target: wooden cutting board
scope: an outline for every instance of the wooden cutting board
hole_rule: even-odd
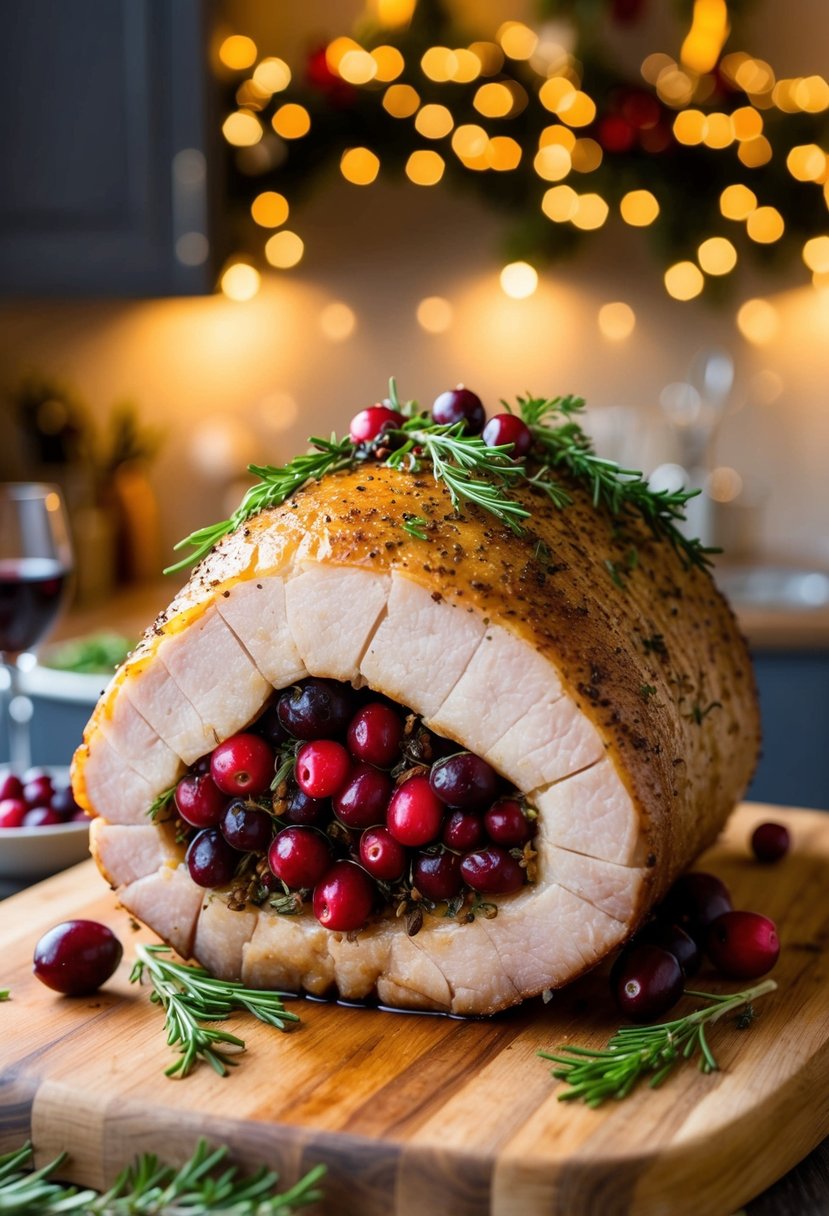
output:
[[[249,1047],[238,1068],[223,1080],[204,1067],[183,1081],[162,1076],[170,1057],[159,1011],[128,978],[134,943],[151,937],[135,929],[88,862],[0,904],[0,974],[13,999],[0,1006],[0,1151],[33,1137],[41,1164],[65,1148],[72,1153],[67,1178],[101,1188],[138,1151],[154,1151],[169,1161],[185,1159],[200,1136],[229,1145],[238,1163],[276,1167],[288,1183],[318,1161],[328,1165],[325,1210],[343,1216],[593,1216],[621,1214],[727,1216],[804,1157],[829,1132],[829,987],[827,980],[829,814],[750,805],[739,808],[722,840],[701,862],[729,883],[737,905],[768,913],[779,925],[784,950],[774,974],[780,989],[757,1004],[758,1019],[747,1032],[720,1024],[709,1036],[723,1071],[706,1077],[687,1065],[656,1092],[645,1089],[596,1111],[556,1101],[559,1089],[536,1052],[570,1040],[599,1046],[616,1027],[603,972],[583,979],[545,1005],[537,1000],[485,1022],[396,1013],[300,1001],[292,1003],[303,1025],[288,1035],[240,1018],[237,1024]],[[77,915],[108,922],[125,943],[125,960],[114,979],[92,999],[59,998],[30,976],[32,947],[42,930]],[[779,865],[764,868],[750,858],[747,843],[753,825],[767,818],[785,821],[793,834],[793,850]],[[739,989],[703,972],[693,986]]]

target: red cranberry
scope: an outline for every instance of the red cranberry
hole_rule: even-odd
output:
[[[376,404],[357,413],[351,420],[349,431],[350,441],[356,445],[374,442],[383,432],[401,427],[405,421],[404,417],[398,412],[381,404]]]
[[[274,754],[270,746],[259,736],[249,733],[241,733],[230,737],[214,749],[211,758],[211,777],[224,794],[256,797],[268,790],[274,775]]]
[[[25,802],[20,798],[10,798],[0,800],[0,828],[17,828],[22,826],[27,810]]]
[[[209,773],[189,774],[182,778],[176,787],[174,798],[178,813],[184,821],[196,827],[204,828],[217,826],[227,805],[227,796],[221,792]]]
[[[419,852],[412,863],[412,883],[426,899],[435,902],[453,899],[460,891],[463,885],[463,879],[461,875],[461,857],[456,853],[446,850],[434,854]]]
[[[29,807],[45,806],[50,803],[54,792],[52,780],[47,776],[40,776],[26,783],[23,788],[23,798]]]
[[[242,852],[264,852],[270,843],[273,833],[274,819],[265,811],[240,800],[233,800],[221,816],[220,827],[223,836],[231,847]]]
[[[459,752],[435,763],[430,771],[429,780],[432,790],[445,804],[466,809],[481,809],[493,801],[497,788],[497,774],[486,761],[469,752]]]
[[[376,892],[376,887],[366,871],[351,861],[337,861],[328,871],[314,889],[313,898],[313,911],[319,922],[327,929],[340,932],[353,932],[363,927],[372,911]]]
[[[463,852],[468,852],[474,850],[484,842],[485,836],[482,818],[477,812],[457,809],[450,812],[444,823],[442,838],[443,843],[450,848]]]
[[[386,820],[388,829],[392,836],[402,844],[413,847],[424,845],[437,839],[440,833],[444,810],[443,804],[433,791],[427,777],[416,774],[398,786],[389,803]]]
[[[483,431],[482,437],[485,444],[491,447],[498,447],[508,444],[512,444],[512,450],[506,454],[516,460],[523,459],[530,451],[533,445],[533,436],[527,424],[520,418],[512,414],[504,413],[496,415],[488,421]]]
[[[313,740],[343,736],[354,712],[354,692],[350,687],[337,681],[318,678],[310,678],[302,683],[282,693],[277,703],[278,718],[290,735],[303,740]]]
[[[273,874],[292,889],[313,888],[331,867],[331,852],[329,842],[323,834],[312,828],[293,826],[284,829],[274,839],[268,852],[268,863]]]
[[[23,799],[23,787],[19,778],[15,775],[11,773],[6,773],[0,779],[0,802],[10,799]]]
[[[762,915],[746,911],[729,911],[716,918],[709,927],[706,948],[709,958],[717,968],[730,977],[741,979],[754,979],[770,971],[777,962],[780,951],[780,943],[774,922]]]
[[[361,863],[371,876],[382,881],[392,882],[402,877],[406,867],[407,857],[404,847],[390,834],[387,828],[379,826],[366,829],[360,838],[359,853]]]
[[[49,806],[36,806],[28,810],[25,814],[23,819],[22,826],[27,828],[51,826],[59,824],[63,822],[62,817]]]
[[[788,852],[790,845],[790,835],[788,829],[783,825],[772,822],[766,822],[759,825],[754,831],[751,838],[751,846],[756,857],[762,863],[773,863],[781,859]]]
[[[34,949],[33,970],[36,977],[47,986],[65,995],[80,996],[92,994],[111,977],[121,961],[123,951],[120,941],[107,926],[94,921],[79,919],[61,923],[47,931],[38,941]]]
[[[328,822],[331,817],[331,807],[329,801],[312,798],[297,787],[290,790],[287,799],[287,804],[283,817],[287,823],[295,825],[312,826],[320,826]]]
[[[332,800],[333,809],[338,818],[350,828],[364,829],[374,825],[384,823],[387,809],[392,790],[392,780],[387,774],[367,764],[356,764],[352,770],[345,785],[336,793]]]
[[[665,922],[657,919],[645,926],[635,938],[635,946],[642,944],[656,945],[674,955],[686,977],[694,976],[701,966],[701,952],[693,938],[678,925]]]
[[[432,407],[432,418],[437,425],[452,425],[462,422],[466,433],[476,435],[481,433],[485,422],[485,412],[480,398],[462,385],[458,385],[455,389],[446,391],[438,396]]]
[[[299,749],[296,757],[295,776],[300,789],[311,797],[320,799],[330,797],[342,787],[348,778],[351,767],[350,757],[344,747],[335,741],[322,739],[306,743]]]
[[[526,815],[520,802],[512,798],[501,798],[485,812],[483,822],[487,833],[492,841],[510,848],[523,845],[532,837],[534,829],[533,825]]]
[[[623,956],[622,964],[615,972],[612,982],[614,997],[621,1012],[633,1021],[642,1022],[655,1019],[662,1015],[678,1001],[683,992],[683,976],[681,967],[673,954],[654,945],[646,945],[634,947]]]
[[[349,750],[354,757],[381,768],[392,767],[399,757],[399,748],[403,733],[403,723],[399,715],[383,702],[371,702],[359,710],[348,728],[347,741]]]
[[[689,872],[680,876],[669,891],[663,904],[658,913],[660,918],[677,924],[698,942],[704,939],[708,926],[713,920],[733,908],[729,891],[723,882],[714,875],[703,872]]]
[[[51,802],[52,809],[56,811],[65,820],[70,819],[80,808],[75,800],[71,786],[56,790],[52,797]]]
[[[496,845],[492,845],[465,855],[461,862],[461,874],[467,885],[477,892],[485,894],[506,894],[517,890],[524,884],[525,871],[506,849]]]
[[[240,856],[227,842],[219,831],[214,829],[206,829],[199,832],[190,843],[186,852],[185,859],[191,879],[198,885],[206,888],[221,887],[229,883],[233,879]]]

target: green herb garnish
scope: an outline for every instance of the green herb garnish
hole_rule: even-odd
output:
[[[0,1001],[7,1001],[11,999],[11,993],[9,989],[2,989],[0,992]]]
[[[174,785],[158,794],[147,809],[146,814],[148,818],[155,822],[163,811],[167,809],[174,797],[177,787]]]
[[[427,535],[424,529],[428,526],[428,521],[423,517],[404,513],[401,526],[403,530],[416,539],[423,540],[427,540]]]

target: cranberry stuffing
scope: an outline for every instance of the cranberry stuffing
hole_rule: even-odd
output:
[[[419,892],[429,900],[436,902],[453,899],[460,891],[463,885],[463,879],[461,873],[461,857],[456,853],[445,850],[434,854],[422,852],[417,854],[412,865],[412,882]]]
[[[23,799],[23,786],[19,778],[15,775],[11,773],[6,773],[0,780],[0,802],[10,799]]]
[[[310,797],[296,786],[288,794],[286,808],[282,817],[288,824],[308,826],[319,826],[327,822],[331,816],[331,808],[327,800],[321,800]]]
[[[759,825],[754,831],[751,838],[751,846],[757,860],[764,863],[773,863],[781,859],[788,852],[790,845],[790,835],[788,829],[783,825],[772,822],[766,822]]]
[[[698,971],[701,964],[701,952],[693,938],[679,926],[658,920],[653,920],[635,937],[635,945],[646,944],[658,946],[675,956],[686,978],[692,976]]]
[[[54,791],[51,778],[44,775],[35,778],[27,782],[23,787],[23,799],[29,807],[37,807],[50,804]]]
[[[193,826],[200,828],[217,827],[227,804],[227,796],[221,792],[209,773],[189,774],[182,778],[176,787],[174,798],[177,810],[182,819]]]
[[[492,767],[479,757],[469,752],[460,752],[439,761],[433,765],[429,775],[429,783],[435,794],[448,805],[465,809],[481,809],[493,801],[497,790],[497,776]]]
[[[438,396],[432,407],[432,418],[437,425],[452,425],[462,422],[466,433],[474,435],[480,434],[483,429],[485,421],[485,410],[479,397],[462,385],[458,385],[455,389],[446,391]]]
[[[342,745],[334,741],[324,739],[306,743],[299,749],[296,759],[295,774],[297,783],[302,791],[313,798],[328,798],[337,792],[345,783],[348,778],[351,767],[350,757]]]
[[[689,872],[680,876],[670,889],[663,904],[658,913],[661,919],[676,923],[698,942],[704,940],[708,926],[712,921],[733,907],[729,891],[723,882],[714,875],[703,872]]]
[[[51,826],[59,824],[63,822],[62,817],[49,806],[37,806],[29,809],[25,814],[22,822],[22,826],[27,828]]]
[[[357,764],[352,770],[345,785],[337,792],[332,801],[334,812],[340,820],[350,828],[363,829],[385,822],[385,816],[392,790],[392,780],[387,774],[366,764]]]
[[[520,802],[512,798],[501,798],[486,811],[483,821],[487,833],[492,841],[510,848],[521,846],[533,836],[533,825],[525,814]]]
[[[533,438],[530,429],[524,421],[515,415],[507,413],[503,413],[495,416],[487,422],[482,435],[483,442],[489,447],[498,447],[508,444],[512,444],[512,450],[507,454],[513,459],[518,460],[524,458],[530,451],[533,445]]]
[[[467,854],[463,857],[460,868],[463,879],[473,890],[483,894],[506,894],[517,890],[524,884],[525,871],[506,849],[496,845],[492,845]]]
[[[348,749],[355,758],[381,768],[392,767],[399,757],[399,748],[403,733],[403,722],[397,713],[383,702],[371,702],[358,711],[349,726],[347,737]]]
[[[22,826],[27,810],[25,802],[20,798],[7,797],[0,801],[0,828],[17,828]]]
[[[677,1002],[683,993],[683,972],[674,954],[655,945],[644,944],[631,949],[624,954],[612,978],[613,995],[622,1014],[636,1022],[644,1022],[660,1017]]]
[[[274,704],[265,710],[251,729],[266,740],[274,749],[286,741],[290,736],[278,717],[278,704]]]
[[[293,890],[314,887],[331,866],[331,852],[328,840],[323,834],[312,828],[294,826],[283,829],[273,840],[268,853],[268,864],[273,874]]]
[[[239,733],[227,739],[214,750],[211,756],[211,775],[218,788],[225,794],[255,797],[267,791],[274,776],[274,753],[270,746],[259,736],[249,733]]]
[[[229,883],[233,878],[240,855],[227,842],[221,833],[214,829],[206,829],[199,832],[190,843],[186,852],[185,859],[191,879],[198,885],[205,888],[220,887]]]
[[[780,944],[775,924],[767,917],[749,911],[729,911],[716,918],[709,927],[706,948],[709,957],[714,965],[727,976],[739,979],[753,979],[765,974],[773,968],[779,958]]]
[[[386,431],[401,427],[405,421],[404,417],[398,412],[381,404],[376,404],[357,413],[351,420],[349,431],[350,441],[356,445],[371,443]]]
[[[78,805],[74,797],[71,787],[66,787],[56,791],[52,797],[51,802],[52,809],[54,810],[65,820],[71,819],[76,812],[81,809]]]
[[[354,711],[354,694],[351,688],[338,681],[316,678],[310,678],[302,683],[282,693],[277,703],[278,718],[290,735],[303,740],[314,740],[344,735]]]
[[[444,811],[444,806],[432,789],[428,778],[422,775],[414,775],[397,787],[388,806],[386,824],[391,835],[402,844],[412,847],[424,845],[437,839],[440,833]]]
[[[356,931],[364,926],[372,910],[376,892],[376,887],[366,871],[351,861],[337,861],[328,871],[313,891],[313,911],[319,922],[326,928],[333,931],[346,932]]]
[[[262,852],[266,850],[272,838],[274,821],[268,813],[241,800],[234,800],[226,808],[221,818],[220,827],[223,836],[231,847],[242,852]]]
[[[475,812],[460,809],[456,809],[449,814],[444,823],[442,837],[443,843],[450,848],[463,852],[468,852],[476,849],[484,842],[485,836],[483,822],[479,814]]]
[[[392,882],[402,877],[406,867],[407,856],[404,848],[384,826],[370,827],[360,836],[359,853],[361,863],[371,876],[382,881]]]
[[[38,941],[34,949],[33,970],[36,977],[47,986],[56,991],[71,996],[82,996],[92,994],[111,977],[121,961],[123,949],[119,940],[107,926],[94,921],[79,919],[61,923],[46,932]]]

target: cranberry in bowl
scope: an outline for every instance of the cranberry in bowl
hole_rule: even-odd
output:
[[[23,775],[31,779],[19,782],[21,793],[16,795],[14,779],[10,780],[7,767],[0,765],[0,793],[7,795],[0,800],[0,896],[10,894],[23,887],[84,860],[89,856],[89,820],[74,803],[69,784],[69,771],[67,767],[40,768]]]

